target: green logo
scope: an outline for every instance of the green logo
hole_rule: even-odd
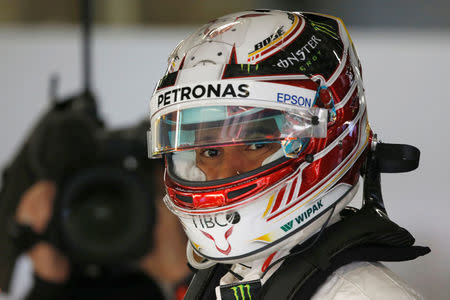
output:
[[[281,227],[282,230],[286,232],[292,229],[293,225],[293,220],[290,221],[284,225],[282,226]]]
[[[320,210],[323,208],[322,199],[321,200],[314,204],[304,212],[280,227],[284,232],[287,232],[292,229],[295,224],[301,224],[302,223],[306,221],[310,216],[314,215]],[[295,223],[294,222],[295,219]]]
[[[248,290],[247,291],[247,294],[249,298],[249,300],[251,300],[250,285],[248,284],[242,285],[244,284],[239,284],[241,285],[231,287],[232,291],[233,289],[234,295],[236,300],[246,300],[245,292],[244,289]],[[239,289],[240,294],[242,298],[239,297],[238,291]]]
[[[331,25],[321,22],[317,22],[311,21],[311,24],[313,28],[317,31],[323,32],[325,34],[335,39],[339,39],[339,37],[335,30]]]

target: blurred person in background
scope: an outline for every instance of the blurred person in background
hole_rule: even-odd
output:
[[[113,130],[107,128],[98,115],[95,100],[87,91],[80,95],[61,100],[52,101],[50,108],[38,121],[11,162],[4,168],[0,198],[0,219],[2,227],[0,245],[1,250],[0,265],[2,290],[7,284],[11,266],[19,254],[26,252],[32,261],[34,277],[34,284],[25,299],[178,299],[184,295],[190,274],[185,257],[186,238],[176,217],[172,215],[162,203],[164,192],[162,160],[149,161],[147,157],[145,132],[147,127],[147,122]]]
[[[161,165],[155,161],[154,168],[154,185],[160,187],[160,193],[156,197],[157,201],[157,220],[154,233],[153,249],[128,269],[113,269],[98,276],[71,277],[71,265],[69,259],[54,246],[47,242],[39,242],[27,252],[33,264],[34,284],[25,299],[120,299],[167,299],[166,294],[178,300],[185,290],[185,284],[190,272],[184,258],[186,238],[176,217],[172,215],[162,203],[163,189],[158,179],[162,178]],[[50,181],[39,181],[27,190],[22,197],[16,212],[16,219],[18,223],[30,225],[32,229],[38,233],[42,233],[47,227],[52,211],[53,201],[57,187],[55,183]]]
[[[0,290],[7,295],[17,256],[27,253],[32,262],[34,282],[25,299],[181,299],[187,287],[186,282],[190,280],[190,271],[186,263],[184,246],[186,238],[177,219],[167,209],[162,202],[164,187],[162,180],[163,165],[160,160],[152,162],[147,159],[146,136],[147,125],[144,121],[128,127],[111,130],[97,112],[97,102],[92,92],[90,43],[93,1],[83,0],[79,2],[82,24],[82,70],[83,90],[80,94],[62,99],[57,97],[58,77],[53,77],[50,82],[50,107],[38,120],[3,172],[0,195]]]
[[[379,142],[369,126],[360,64],[355,48],[340,18],[320,14],[260,9],[236,13],[217,18],[206,24],[180,43],[170,55],[167,71],[157,85],[151,100],[149,152],[152,157],[164,157],[166,161],[165,183],[168,195],[164,198],[167,206],[179,218],[188,237],[187,254],[189,263],[198,270],[191,283],[185,299],[421,299],[420,295],[378,261],[407,261],[426,254],[430,251],[427,247],[413,246],[414,239],[409,232],[388,219],[381,197],[380,172],[408,172],[418,167],[419,153],[417,148],[407,145],[386,144]],[[358,190],[360,176],[364,177],[364,202],[360,210],[346,207]]]

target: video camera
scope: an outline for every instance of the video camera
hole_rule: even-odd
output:
[[[130,261],[145,254],[151,247],[153,227],[155,219],[154,199],[160,178],[157,170],[162,170],[161,162],[147,159],[146,132],[148,126],[146,122],[132,127],[109,131],[98,116],[95,101],[88,92],[62,101],[54,101],[49,111],[43,116],[24,143],[18,154],[3,174],[2,189],[0,196],[0,287],[3,291],[8,289],[11,273],[16,257],[39,240],[46,240],[58,248],[74,263],[81,264],[114,265]],[[57,192],[54,200],[53,215],[44,234],[39,235],[33,232],[29,226],[19,224],[14,221],[15,211],[22,194],[39,179],[48,179],[57,182]]]

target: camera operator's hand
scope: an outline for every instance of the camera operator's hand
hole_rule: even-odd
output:
[[[156,226],[154,233],[154,247],[151,252],[140,260],[140,266],[149,276],[156,279],[161,282],[165,282],[169,284],[176,284],[185,279],[190,273],[187,263],[185,251],[187,239],[181,225],[175,215],[169,212],[162,200],[156,203],[157,213],[158,214]]]
[[[30,225],[33,230],[38,233],[42,233],[46,229],[52,214],[52,207],[57,185],[50,181],[39,181],[29,188],[23,195],[18,205],[16,212],[16,222]],[[32,261],[35,273],[43,280],[56,283],[62,283],[68,279],[70,271],[68,259],[64,256],[53,246],[46,242],[39,242],[30,249],[28,253]]]

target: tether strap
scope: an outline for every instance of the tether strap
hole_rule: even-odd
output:
[[[228,268],[222,264],[217,264],[207,269],[198,270],[194,276],[190,284],[187,292],[183,300],[205,300],[216,299],[215,291],[215,287],[219,285],[221,277],[222,277],[228,272]]]

